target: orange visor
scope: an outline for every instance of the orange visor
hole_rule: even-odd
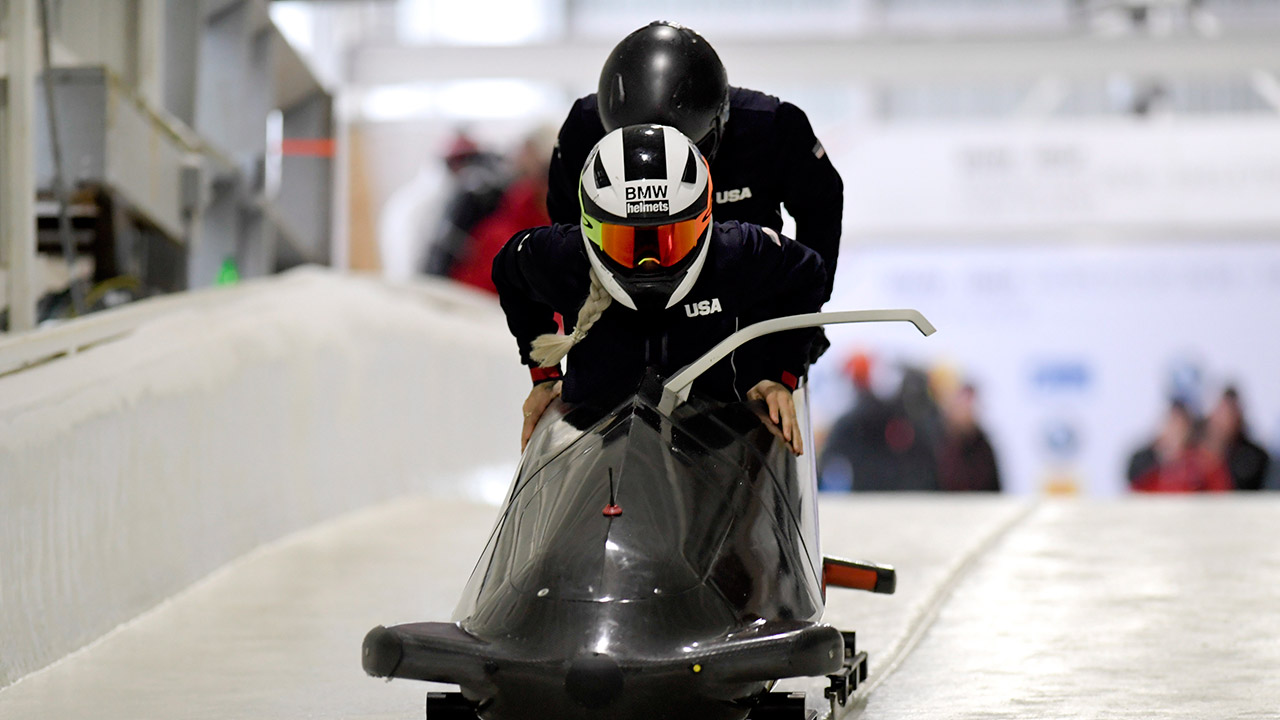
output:
[[[705,212],[701,216],[682,221],[663,225],[635,227],[608,223],[598,223],[596,227],[586,231],[589,239],[597,244],[610,259],[627,269],[641,269],[674,266],[687,257],[697,246],[706,231],[711,219],[711,212]]]

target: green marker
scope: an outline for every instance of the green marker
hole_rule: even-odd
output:
[[[238,284],[240,277],[233,257],[229,257],[224,260],[215,280],[215,284],[221,286]]]

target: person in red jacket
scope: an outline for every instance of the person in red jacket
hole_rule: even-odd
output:
[[[1201,446],[1197,439],[1195,421],[1185,403],[1174,400],[1159,435],[1152,444],[1139,450],[1131,460],[1128,474],[1132,490],[1136,492],[1221,492],[1235,489],[1226,467],[1218,457]]]
[[[491,279],[491,270],[494,257],[510,237],[524,229],[548,224],[549,220],[544,198],[547,190],[546,177],[543,170],[549,158],[552,141],[548,132],[539,130],[526,138],[513,161],[513,177],[502,191],[495,208],[485,214],[466,231],[465,239],[457,249],[444,274],[454,280],[493,293],[497,291]]]

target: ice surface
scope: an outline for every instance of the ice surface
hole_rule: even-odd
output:
[[[1033,506],[1003,498],[866,496],[825,498],[822,513],[824,552],[897,564],[900,593],[886,597],[832,589],[826,620],[858,631],[860,647],[871,653],[869,690],[851,704],[843,718],[1275,718],[1280,688],[1272,679],[1280,664],[1280,550],[1272,526],[1280,511],[1280,499],[1252,496],[1043,503]],[[453,499],[415,497],[346,516],[253,553],[101,641],[0,693],[0,720],[47,718],[398,718],[421,717],[426,683],[369,679],[360,669],[360,640],[372,625],[448,618],[498,513],[493,506]]]
[[[299,534],[252,554],[85,650],[0,692],[0,720],[55,717],[131,718],[420,718],[426,684],[409,681],[384,682],[364,676],[358,651],[365,632],[377,624],[448,619],[497,516],[495,506],[421,496],[365,511]],[[955,569],[993,534],[1023,514],[1024,504],[995,497],[948,503],[923,498],[835,498],[821,509],[826,552],[896,563],[901,571],[899,596],[832,590],[828,620],[859,631],[860,645],[871,652],[873,674]]]
[[[448,618],[496,517],[496,507],[443,495],[466,474],[494,487],[492,467],[514,459],[518,404],[527,386],[495,307],[453,313],[375,282],[303,272],[163,319],[124,339],[0,379],[0,686],[101,635],[213,570],[213,574],[61,661],[0,691],[0,720],[58,718],[421,718],[425,683],[368,679],[360,669],[360,640],[373,625]],[[858,632],[859,648],[870,652],[870,678],[844,718],[1270,718],[1280,716],[1280,533],[1280,496],[1250,495],[1031,503],[999,496],[827,496],[821,506],[824,553],[896,565],[899,592],[891,597],[831,589],[826,621]],[[433,492],[355,512],[370,503],[424,490]],[[819,689],[821,682],[799,680],[785,686]]]
[[[1135,719],[1280,718],[1280,541],[1280,496],[1245,494],[1221,497],[1134,498],[1112,502],[1048,502],[1006,536],[959,586],[919,646],[893,675],[872,692],[860,717],[868,720],[906,718],[1131,718]]]
[[[233,559],[276,538],[372,503],[447,485],[458,474],[489,464],[514,464],[518,456],[519,408],[529,384],[495,301],[393,287],[372,279],[308,270],[240,286],[177,298],[179,306],[116,341],[0,378],[0,688],[93,640]]]
[[[375,625],[449,616],[497,515],[496,507],[458,500],[417,499],[364,511],[300,533],[245,557],[89,647],[0,692],[0,716],[3,720],[61,718],[151,718],[178,719],[421,718],[424,684],[406,682],[387,683],[365,676],[359,662],[362,636]]]

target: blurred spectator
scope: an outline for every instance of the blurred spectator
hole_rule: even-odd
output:
[[[845,364],[845,371],[853,383],[855,392],[854,405],[837,419],[829,432],[818,462],[819,487],[823,490],[848,491],[855,489],[855,478],[858,485],[874,486],[877,478],[888,478],[891,474],[892,456],[886,443],[884,430],[889,420],[889,406],[872,390],[870,381],[871,359],[864,353],[855,353]]]
[[[891,402],[892,417],[886,431],[886,438],[898,462],[898,489],[916,491],[938,489],[938,452],[943,436],[943,423],[941,413],[931,391],[929,376],[918,368],[906,367],[898,394]]]
[[[971,384],[966,384],[950,394],[943,406],[944,433],[938,456],[939,465],[938,478],[939,489],[946,491],[978,491],[999,492],[1001,488],[995,453],[984,430],[978,425],[975,410],[975,389]]]
[[[491,280],[493,259],[504,244],[521,230],[548,225],[550,221],[545,204],[547,181],[545,170],[554,144],[554,135],[550,129],[541,129],[526,137],[511,162],[513,175],[495,209],[472,228],[465,248],[456,258],[448,276],[456,280],[490,292],[497,292]]]
[[[1205,426],[1204,447],[1224,464],[1237,490],[1261,490],[1267,478],[1267,472],[1270,459],[1265,450],[1248,436],[1238,393],[1235,387],[1227,387],[1208,417]]]
[[[909,367],[904,373],[902,384],[895,396],[886,402],[872,391],[870,382],[871,362],[867,355],[854,355],[846,367],[855,385],[856,395],[854,406],[837,420],[829,433],[819,461],[819,487],[826,490],[879,491],[929,491],[937,489],[937,471],[936,448],[941,436],[941,426],[936,406],[929,394],[927,377],[923,372]]]
[[[438,231],[428,248],[425,269],[427,274],[451,277],[469,257],[472,234],[476,227],[498,208],[510,181],[510,175],[501,156],[481,149],[465,130],[459,130],[444,158],[445,164],[452,179],[452,186]]]
[[[1269,466],[1269,470],[1267,478],[1264,484],[1264,489],[1271,490],[1280,490],[1280,462],[1272,462]],[[1280,423],[1275,423],[1271,441],[1268,445],[1270,458],[1280,457]]]
[[[1185,403],[1176,399],[1171,403],[1169,412],[1157,437],[1152,443],[1138,450],[1131,458],[1128,470],[1128,478],[1132,489],[1137,492],[1210,492],[1233,490],[1233,484],[1225,466],[1217,457],[1199,444],[1195,435],[1196,423]]]

